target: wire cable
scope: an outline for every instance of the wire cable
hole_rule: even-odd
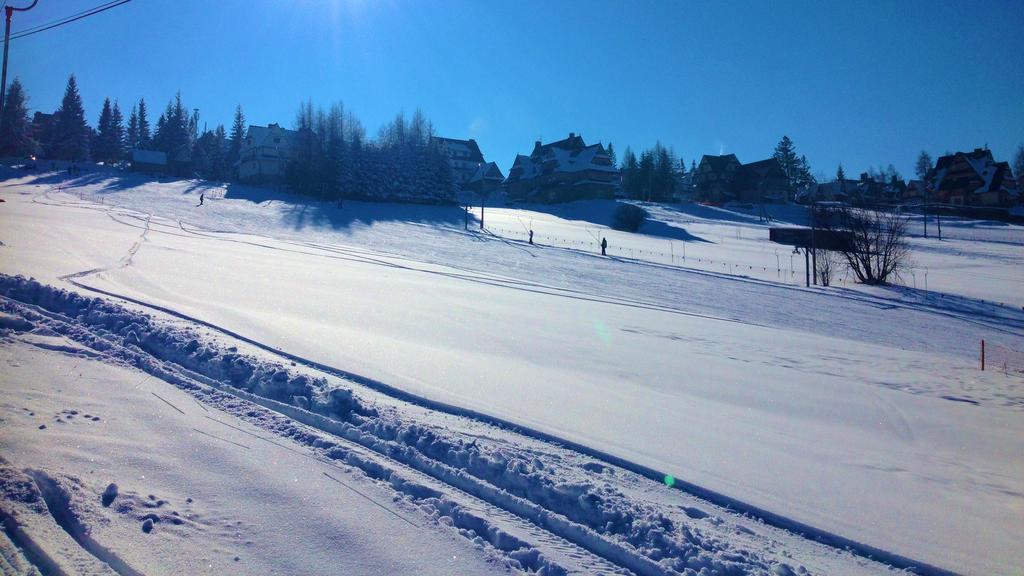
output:
[[[132,0],[116,0],[76,14],[62,18],[52,22],[17,32],[11,35],[10,40],[12,40],[25,37],[71,23],[127,3]]]
[[[59,22],[85,14],[90,11],[98,9],[114,3],[119,0],[111,0],[100,5],[66,16],[58,18],[52,21],[40,24],[24,29],[16,31],[11,35],[14,36],[25,34],[53,24]]]

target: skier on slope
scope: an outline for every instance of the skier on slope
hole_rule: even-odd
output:
[[[529,244],[532,245],[534,244],[533,238],[534,234],[533,230],[531,228],[529,231]]]
[[[602,256],[606,256],[607,243],[607,239],[606,238],[602,238],[601,245],[600,243]]]
[[[199,198],[199,202],[198,206],[202,206],[204,202],[204,198],[205,194],[203,193],[201,193]]]

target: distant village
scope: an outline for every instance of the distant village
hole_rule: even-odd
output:
[[[63,110],[82,106],[72,79],[62,107],[53,113],[36,112],[30,121],[25,117],[26,147],[43,162],[49,158],[112,163],[130,171],[162,176],[205,177],[261,185],[286,186],[298,192],[321,197],[436,202],[466,201],[474,195],[514,203],[554,203],[588,199],[630,199],[669,202],[700,202],[714,205],[831,202],[862,206],[938,205],[1019,210],[1024,200],[1024,168],[996,159],[986,147],[943,154],[934,162],[922,151],[915,179],[906,180],[893,169],[847,178],[841,166],[834,177],[820,183],[812,177],[806,159],[796,155],[792,141],[784,137],[771,156],[743,164],[735,154],[704,155],[689,166],[659,145],[636,156],[628,147],[620,162],[611,144],[584,140],[584,135],[571,132],[564,138],[548,142],[536,140],[527,153],[516,155],[506,176],[495,162],[486,158],[477,140],[438,136],[419,113],[407,122],[402,115],[381,130],[376,142],[369,142],[359,122],[341,109],[315,110],[304,104],[296,130],[277,125],[246,125],[239,106],[230,136],[222,126],[200,132],[198,112],[189,113],[179,98],[168,105],[150,136],[144,101],[133,107],[126,126],[118,106],[106,102],[96,130],[84,125],[85,142],[70,151],[65,141],[68,127],[61,117]],[[22,87],[16,86],[11,95],[15,105]],[[1024,162],[1024,147],[1015,162]]]

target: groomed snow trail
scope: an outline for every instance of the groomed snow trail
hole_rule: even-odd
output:
[[[151,294],[143,290],[124,290],[123,280],[134,274],[146,274],[146,266],[153,266],[152,255],[167,250],[167,243],[160,241],[163,237],[179,236],[183,239],[205,238],[210,246],[236,244],[242,244],[262,250],[279,250],[289,253],[282,255],[314,255],[318,258],[334,258],[346,262],[359,262],[398,272],[441,276],[464,282],[566,298],[567,304],[579,299],[608,304],[639,306],[632,299],[615,296],[606,291],[571,290],[561,286],[552,286],[465,269],[452,271],[453,266],[445,266],[448,271],[436,271],[426,260],[326,242],[290,241],[268,236],[251,235],[245,236],[227,231],[217,232],[205,229],[202,224],[193,224],[182,218],[171,220],[156,218],[147,213],[83,202],[75,208],[99,211],[120,225],[137,229],[137,239],[125,245],[128,253],[112,250],[100,264],[89,262],[90,269],[60,277],[81,290],[87,290],[142,306],[166,316],[174,317],[189,324],[200,325],[258,348],[265,353],[277,356],[311,369],[326,377],[337,377],[389,396],[445,413],[474,417],[481,421],[504,426],[506,430],[516,430],[534,440],[552,441],[571,448],[575,453],[589,455],[603,462],[594,468],[610,463],[635,471],[646,477],[658,480],[663,477],[655,468],[646,468],[580,444],[560,443],[558,437],[535,430],[469,409],[461,408],[448,397],[443,403],[432,399],[432,395],[419,390],[412,392],[397,381],[374,372],[372,377],[363,376],[358,372],[367,370],[365,366],[346,371],[349,363],[311,351],[305,347],[293,347],[290,342],[283,342],[257,330],[235,324],[195,307],[179,306],[176,300],[158,297],[151,300]],[[887,428],[892,436],[913,443],[915,434],[921,437],[920,419],[906,413],[886,395],[870,394],[870,390],[863,390],[872,398],[882,419],[878,424]],[[729,501],[710,491],[704,491],[698,486],[677,482],[677,487],[684,487],[693,493],[705,495],[716,501],[753,512],[760,518],[799,531],[805,530],[824,541],[834,536],[793,522],[783,516],[771,517],[762,510],[738,500]],[[967,307],[962,311],[937,310],[932,314],[946,316],[990,330],[1003,331],[1011,335],[1018,335],[1021,327],[1016,318],[1004,318],[976,316]],[[848,294],[842,298],[861,300],[867,305],[889,311],[901,307],[905,309],[927,307],[914,305],[866,294]],[[674,310],[671,306],[655,303],[647,309],[661,313],[684,314],[695,319],[713,319],[717,321],[735,322],[737,331],[743,326],[759,326],[745,318],[733,319]],[[456,469],[468,469],[470,475],[487,484],[518,494],[515,489],[495,476],[486,465],[481,468],[472,466]],[[287,414],[296,407],[296,399],[284,397],[267,401],[264,396],[258,394],[249,401],[271,405],[272,409]],[[878,548],[863,547],[853,543],[862,553],[889,558],[897,566],[921,566],[905,558],[887,556],[886,552]],[[137,260],[139,268],[131,268],[135,255],[144,244],[150,231],[159,232],[154,243],[154,250],[145,247]],[[34,202],[70,206],[63,195],[49,196],[37,195]],[[359,437],[353,440],[345,438],[346,448],[354,451],[356,445],[372,454],[376,448],[359,442],[374,440]],[[537,503],[547,510],[552,491],[545,494],[525,494],[527,500]],[[412,466],[425,480],[431,479],[442,489],[447,485],[405,461],[399,461],[402,466]],[[595,492],[584,489],[580,494],[572,495],[575,488],[569,487],[567,491],[572,502],[579,503],[579,497],[591,497]],[[423,434],[416,433],[398,441],[405,445],[422,443]],[[517,483],[523,476],[527,478],[537,470],[530,468],[529,474],[518,477],[508,474],[509,469],[502,469],[502,476],[511,476]],[[591,519],[578,518],[584,526],[604,528]],[[307,416],[300,412],[287,417],[292,421],[303,421]],[[1017,397],[1010,395],[1007,399],[1009,406],[1020,405]],[[398,435],[387,433],[384,440],[393,441]],[[662,337],[675,339],[677,335],[667,331]],[[787,511],[785,506],[774,505],[771,509]],[[849,544],[834,537],[830,543]],[[346,437],[348,428],[343,428],[339,436]],[[838,358],[837,366],[850,359]],[[627,326],[623,331],[630,332],[635,327]],[[872,543],[890,545],[877,539]],[[735,355],[735,349],[729,349],[728,355]],[[527,484],[523,490],[529,492],[531,485]],[[796,296],[802,290],[792,289]],[[299,402],[300,409],[310,413]],[[446,443],[440,443],[441,450],[445,448]],[[244,335],[250,333],[256,336],[251,338]],[[432,438],[427,446],[435,445]],[[120,254],[124,254],[120,260],[115,260]],[[665,553],[655,551],[654,556]],[[731,490],[733,494],[745,494]],[[864,462],[865,467],[873,462]],[[843,530],[833,532],[843,534]]]
[[[301,439],[316,459],[345,463],[389,485],[409,500],[473,540],[506,555],[510,563],[520,569],[543,574],[691,574],[705,567],[725,574],[785,572],[799,570],[726,542],[712,533],[715,522],[705,526],[681,526],[660,511],[635,502],[605,487],[559,480],[559,459],[538,451],[525,454],[491,450],[447,430],[402,421],[397,411],[365,402],[348,390],[270,362],[262,361],[206,339],[187,327],[178,327],[99,299],[88,298],[19,278],[0,276],[0,310],[15,321],[4,322],[10,332],[45,329],[93,350],[105,361],[133,365],[183,390],[197,399],[286,438]],[[835,552],[827,555],[875,571],[887,568]],[[686,518],[719,518],[693,507],[684,508]],[[587,471],[604,471],[610,465],[590,463]],[[942,573],[923,565],[924,573]],[[341,485],[345,480],[325,474]],[[538,474],[546,466],[553,474]]]

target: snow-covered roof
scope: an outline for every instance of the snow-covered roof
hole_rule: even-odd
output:
[[[492,180],[504,180],[505,176],[495,162],[490,162],[489,163],[478,165],[473,174],[468,181],[470,182],[479,181],[483,179]]]
[[[536,178],[543,174],[560,173],[574,173],[586,171],[606,172],[615,174],[619,171],[611,161],[605,149],[600,143],[586,146],[581,135],[570,133],[568,138],[547,144],[537,141],[530,156],[517,155],[509,174],[508,181],[528,180]]]
[[[944,180],[955,160],[959,158],[966,162],[981,181],[980,185],[970,192],[977,194],[1005,189],[1011,196],[1015,197],[1021,193],[1014,184],[1008,162],[995,162],[991,152],[987,149],[979,149],[969,152],[959,152],[941,157],[936,164],[936,169],[932,182],[932,187],[937,190],[941,188]]]
[[[478,145],[474,139],[464,140],[441,137],[434,137],[434,140],[442,144],[451,156],[467,160],[473,162],[484,162],[484,158],[480,150]]]
[[[607,155],[600,144],[595,144],[579,150],[569,150],[564,148],[554,147],[548,149],[548,158],[553,157],[557,164],[553,171],[564,172],[575,172],[587,170],[593,170],[607,172],[617,172],[617,168],[609,162],[607,164],[597,161],[599,157],[607,161]]]
[[[167,165],[167,154],[161,151],[138,149],[133,149],[131,153],[131,159],[133,163],[137,163],[157,165]]]
[[[294,141],[298,133],[295,131],[286,129],[275,123],[265,126],[252,125],[248,126],[247,139],[251,139],[253,147],[280,145],[290,146],[294,144]],[[272,142],[274,137],[280,138],[282,142]]]

